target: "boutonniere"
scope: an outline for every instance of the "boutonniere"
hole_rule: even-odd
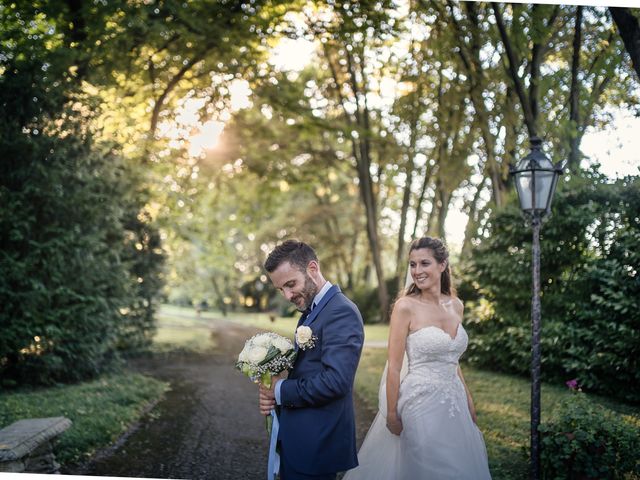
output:
[[[300,349],[305,350],[313,348],[317,339],[317,336],[313,334],[312,329],[307,326],[301,326],[297,328],[295,336],[297,345]]]

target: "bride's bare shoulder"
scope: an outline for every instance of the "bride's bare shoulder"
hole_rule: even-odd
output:
[[[464,310],[464,305],[462,301],[459,297],[455,296],[451,296],[450,299],[451,305],[455,312],[456,312],[461,318]]]
[[[414,299],[407,295],[408,296],[403,296],[397,299],[394,304],[393,308],[393,312],[400,315],[404,315],[409,314],[413,312],[416,306]]]

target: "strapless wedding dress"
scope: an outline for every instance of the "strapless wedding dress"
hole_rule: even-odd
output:
[[[385,381],[381,382],[380,409],[366,437],[358,454],[360,466],[346,473],[344,480],[427,480],[464,479],[475,480],[490,479],[486,449],[483,437],[470,415],[464,387],[457,373],[458,360],[467,348],[468,336],[460,324],[454,338],[440,328],[433,326],[424,327],[410,334],[407,339],[406,348],[408,363],[408,373],[401,381],[398,410],[404,428],[400,436],[392,435],[386,427],[386,402],[384,397]]]

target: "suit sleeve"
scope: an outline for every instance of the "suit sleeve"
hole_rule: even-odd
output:
[[[321,406],[346,395],[351,391],[363,344],[364,338],[363,326],[361,316],[353,304],[347,303],[341,303],[331,308],[330,317],[322,330],[321,355],[321,368],[319,372],[311,376],[283,381],[281,385],[281,397],[283,406],[290,408],[313,407]]]

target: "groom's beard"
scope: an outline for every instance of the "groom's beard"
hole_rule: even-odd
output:
[[[305,275],[305,282],[302,290],[298,296],[304,298],[304,303],[301,308],[297,307],[300,312],[304,312],[308,308],[310,307],[318,291],[317,287],[309,275]]]

